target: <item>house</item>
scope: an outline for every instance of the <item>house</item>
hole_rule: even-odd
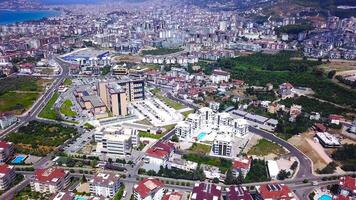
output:
[[[229,82],[230,77],[230,73],[222,70],[220,69],[215,69],[214,71],[213,69],[212,75],[210,77],[211,81],[216,84],[224,82]]]
[[[4,129],[10,126],[15,123],[16,123],[17,119],[16,116],[10,113],[0,113],[0,129]]]
[[[302,113],[302,106],[293,104],[290,109],[290,113],[289,111],[290,116],[289,121],[291,122],[295,122],[296,118]]]
[[[292,94],[292,90],[294,89],[293,85],[289,83],[284,83],[280,85],[279,84],[279,89],[278,93],[283,97],[286,97],[291,95]]]
[[[134,185],[134,196],[135,200],[161,200],[164,194],[164,183],[157,179],[151,178],[146,178]]]
[[[14,180],[16,175],[15,171],[14,166],[11,166],[6,164],[2,164],[1,166],[0,164],[0,190],[6,190],[11,185]]]
[[[13,143],[4,141],[0,141],[0,163],[4,163],[5,162],[13,155],[14,151],[14,147]]]
[[[340,177],[339,180],[339,184],[341,192],[339,193],[344,194],[344,196],[352,195],[350,196],[356,196],[356,178],[350,176],[346,176],[344,177]]]
[[[147,170],[153,170],[157,172],[158,172],[161,166],[164,167],[167,165],[167,161],[171,158],[175,149],[174,144],[168,141],[158,141],[154,146],[150,148],[146,151],[146,155],[144,158],[144,163],[143,168]]]
[[[247,189],[246,187],[238,186],[233,186],[233,185],[227,188],[226,189],[226,200],[253,200],[252,196],[251,195]]]
[[[19,67],[19,72],[22,74],[32,74],[34,71],[35,65],[30,63],[23,63],[25,64],[21,64]]]
[[[325,126],[321,123],[315,123],[313,127],[315,131],[320,132],[326,132],[327,131],[327,127]]]
[[[89,181],[89,185],[90,191],[91,193],[97,195],[95,196],[100,196],[113,198],[115,194],[119,189],[121,184],[120,183],[120,177],[118,174],[110,173],[98,173]]]
[[[233,164],[232,172],[237,178],[241,172],[243,177],[245,177],[249,171],[251,166],[251,159],[249,158],[239,158],[235,160],[234,159]]]
[[[170,192],[165,194],[164,195],[162,199],[163,200],[181,200],[185,199],[183,195],[185,194],[178,192]]]
[[[61,168],[51,167],[52,168],[42,169],[36,169],[35,172],[34,178],[30,183],[32,192],[33,191],[43,193],[56,193],[65,189],[69,184],[70,180],[69,175],[69,171],[65,171],[65,170]]]
[[[333,135],[330,134],[326,132],[317,132],[315,136],[319,143],[325,148],[332,148],[341,146],[341,144],[338,138],[337,138]]]
[[[276,161],[272,160],[268,160],[267,162],[267,166],[269,174],[269,175],[271,178],[272,179],[277,179],[278,174],[280,170]]]
[[[257,186],[256,185],[256,190],[257,190],[259,194],[259,198],[256,199],[264,200],[262,199],[277,200],[295,200],[294,194],[291,191],[288,186],[287,186],[283,184],[263,184],[265,185]]]
[[[222,200],[222,190],[221,186],[215,185],[216,184],[200,183],[195,183],[190,199],[191,200]]]
[[[340,115],[334,114],[330,114],[328,118],[330,123],[332,124],[339,125],[341,121],[344,121],[344,117]]]

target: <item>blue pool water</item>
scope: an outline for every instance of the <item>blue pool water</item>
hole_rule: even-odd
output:
[[[26,158],[26,156],[19,155],[15,157],[11,162],[13,164],[19,164],[23,163]]]
[[[198,134],[197,137],[198,140],[202,140],[206,135],[206,133],[204,132],[202,132]]]
[[[332,200],[332,197],[328,195],[325,194],[320,197],[319,198],[318,200]]]
[[[74,200],[87,200],[87,198],[78,196],[74,198],[76,199]]]

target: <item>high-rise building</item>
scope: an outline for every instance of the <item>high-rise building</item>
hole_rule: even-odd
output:
[[[144,85],[144,80],[120,80],[116,81],[107,82],[103,81],[98,83],[98,92],[100,97],[109,110],[112,112],[113,116],[124,116],[128,115],[127,103],[136,101],[145,100]]]

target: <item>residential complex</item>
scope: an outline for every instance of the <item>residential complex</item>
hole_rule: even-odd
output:
[[[113,198],[115,194],[118,190],[121,184],[120,181],[120,176],[116,174],[112,173],[97,173],[99,174],[95,174],[93,178],[89,181],[90,192],[96,195],[97,196],[108,197]]]
[[[13,155],[14,151],[14,147],[13,143],[10,142],[0,141],[0,163],[4,163],[5,162]]]
[[[164,183],[157,179],[151,178],[146,178],[134,185],[134,196],[135,200],[161,200],[164,194]]]
[[[55,167],[54,167],[49,168],[37,169],[35,171],[35,176],[33,180],[30,181],[31,189],[36,192],[45,193],[56,193],[65,189],[66,189],[69,184],[70,180],[69,171],[65,171],[64,169]]]
[[[9,188],[12,184],[15,179],[15,175],[16,177],[14,166],[12,166],[5,164],[1,164],[0,167],[0,190],[5,190]]]

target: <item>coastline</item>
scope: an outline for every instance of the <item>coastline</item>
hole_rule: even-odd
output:
[[[55,17],[59,16],[63,13],[62,12],[54,9],[48,9],[43,8],[39,9],[0,9],[0,16],[2,16],[0,20],[0,25],[8,25],[18,23],[22,23],[27,21],[31,21],[40,20],[44,18]]]

